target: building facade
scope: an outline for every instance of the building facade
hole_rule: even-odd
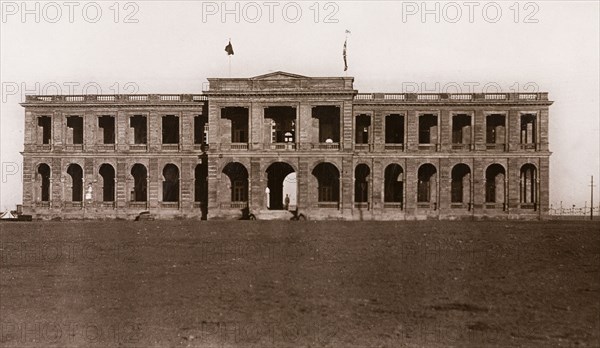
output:
[[[209,78],[209,90],[199,95],[125,95],[27,96],[25,103],[25,138],[23,172],[23,212],[42,219],[132,218],[145,210],[160,218],[237,218],[250,213],[260,219],[289,218],[291,209],[311,219],[393,220],[436,218],[545,218],[549,208],[549,184],[548,109],[551,104],[546,93],[445,94],[441,93],[357,93],[351,77],[308,77],[280,72],[249,78]]]

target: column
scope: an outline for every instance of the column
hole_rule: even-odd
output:
[[[406,128],[405,133],[407,146],[406,151],[418,151],[418,116],[415,110],[409,110],[406,114],[407,119],[406,120]]]
[[[507,116],[506,123],[508,127],[507,132],[508,136],[508,140],[507,144],[508,148],[508,151],[516,151],[520,149],[520,113],[516,110],[510,110]]]
[[[486,151],[486,116],[483,110],[475,110],[474,119],[474,138],[472,138],[472,142],[476,151]]]
[[[451,149],[452,133],[452,116],[448,110],[441,110],[438,122],[439,124],[439,131],[440,135],[438,139],[438,143],[440,144],[441,151],[448,151]]]
[[[371,120],[372,128],[372,134],[370,134],[370,143],[373,144],[373,148],[376,152],[384,150],[385,138],[384,124],[385,120],[385,114],[378,110],[373,112]]]
[[[264,109],[265,105],[258,103],[252,103],[248,111],[249,113],[249,137],[250,149],[255,150],[262,150],[264,144],[263,143],[267,142],[266,139],[263,139]]]

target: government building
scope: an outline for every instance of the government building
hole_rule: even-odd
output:
[[[309,77],[281,72],[248,78],[210,78],[208,90],[201,94],[95,95],[28,96],[22,105],[25,109],[25,124],[23,162],[23,212],[39,219],[132,219],[146,211],[156,218],[235,219],[251,216],[260,219],[288,219],[295,215],[310,219],[376,220],[520,218],[543,219],[549,211],[549,182],[548,109],[551,104],[546,93],[359,93],[353,88],[353,77]]]

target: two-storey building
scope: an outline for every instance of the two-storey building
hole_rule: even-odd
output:
[[[165,218],[185,217],[236,218],[248,211],[259,218],[290,218],[286,209],[297,210],[310,219],[380,219],[517,217],[541,218],[548,213],[549,191],[548,107],[552,104],[545,93],[446,94],[440,93],[357,93],[351,77],[308,77],[278,72],[251,78],[209,78],[209,90],[199,95],[126,95],[28,96],[25,102],[24,201],[24,211],[40,218],[131,218],[144,210]]]

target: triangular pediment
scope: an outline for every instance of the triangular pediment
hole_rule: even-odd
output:
[[[291,79],[308,78],[305,76],[299,75],[285,72],[281,71],[276,71],[278,72],[274,72],[262,75],[256,76],[250,79],[256,80],[260,80],[267,79],[271,80],[275,79],[280,80]]]

